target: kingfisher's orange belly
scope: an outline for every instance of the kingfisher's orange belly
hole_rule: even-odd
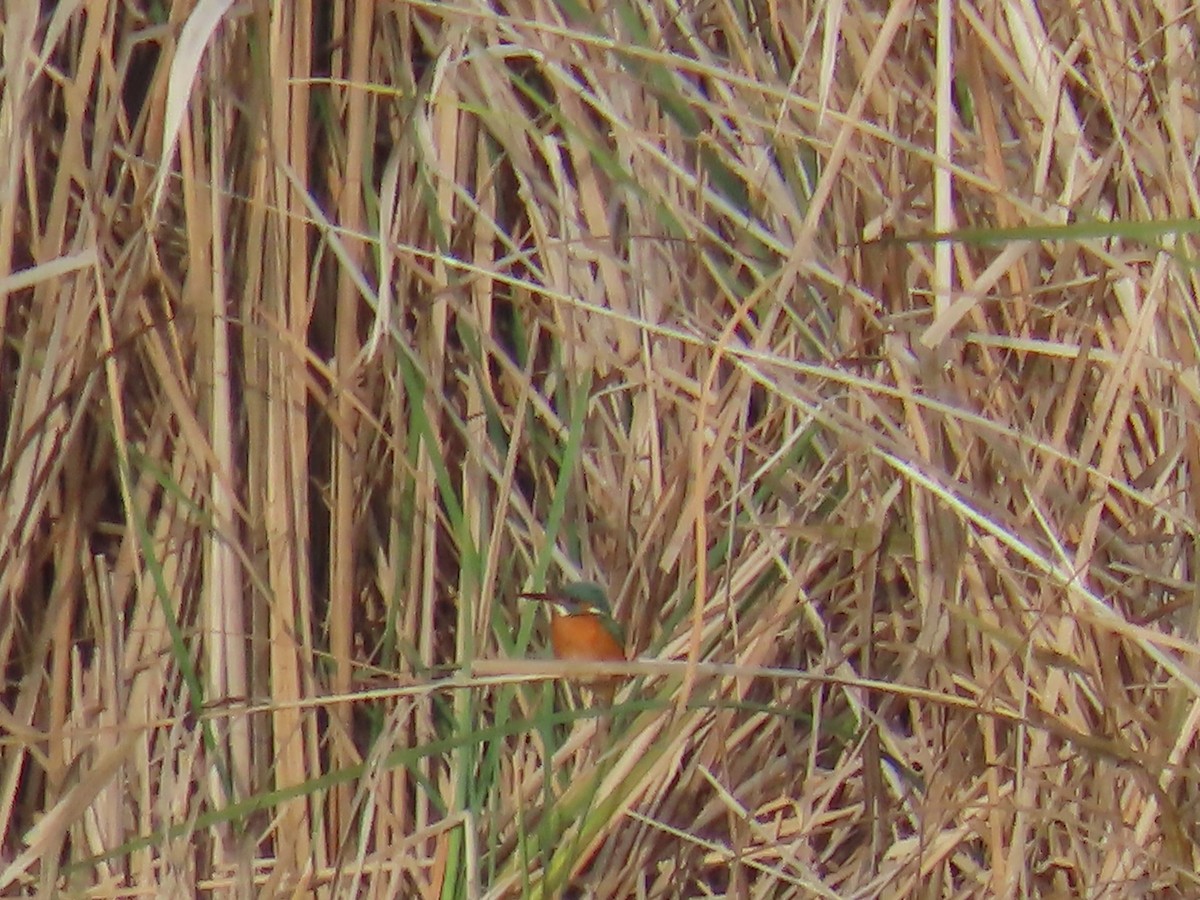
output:
[[[551,636],[555,656],[561,659],[584,661],[625,661],[626,656],[623,648],[604,625],[598,616],[592,615],[560,616],[554,615],[551,625]]]

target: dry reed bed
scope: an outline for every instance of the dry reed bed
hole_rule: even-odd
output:
[[[177,4],[161,23],[130,2],[5,11],[0,131],[7,137],[0,191],[0,654],[7,673],[0,786],[3,889],[102,897],[321,891],[327,896],[554,896],[569,883],[596,896],[1173,896],[1195,892],[1197,784],[1188,761],[1200,714],[1192,591],[1197,473],[1196,278],[1186,229],[999,231],[1080,221],[1160,222],[1196,216],[1196,11],[1159,6],[946,4],[790,3],[365,3]],[[542,626],[513,596],[528,585],[580,576],[608,584],[640,661],[610,716],[521,678],[541,651]],[[888,240],[970,226],[958,241]]]

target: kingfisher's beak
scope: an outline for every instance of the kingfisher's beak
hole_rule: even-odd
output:
[[[517,595],[519,598],[540,601],[551,605],[555,614],[562,616],[574,616],[578,611],[571,603],[549,592],[524,592]]]

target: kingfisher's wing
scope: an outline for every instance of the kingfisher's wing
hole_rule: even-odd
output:
[[[625,632],[621,625],[610,616],[605,615],[600,617],[602,624],[606,631],[610,634],[620,647],[623,655],[627,655],[627,648]]]

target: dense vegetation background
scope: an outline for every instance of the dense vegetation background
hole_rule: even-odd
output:
[[[472,2],[26,3],[4,3],[0,125],[0,406],[0,891],[51,896],[294,896],[902,897],[1195,895],[1200,823],[1194,744],[1200,723],[1196,593],[1200,400],[1197,372],[1197,8],[1180,4],[670,0]],[[545,663],[545,620],[516,593],[580,577],[606,585],[636,657],[611,710]]]

